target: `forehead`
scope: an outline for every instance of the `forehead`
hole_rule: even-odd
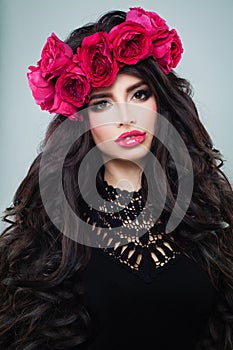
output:
[[[130,87],[138,83],[143,83],[142,79],[134,75],[129,74],[125,73],[119,73],[116,78],[116,79],[113,84],[106,87],[102,87],[93,89],[91,94],[96,93],[94,92],[103,93],[115,91],[122,91],[126,90]]]

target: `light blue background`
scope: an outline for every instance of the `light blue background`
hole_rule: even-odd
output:
[[[182,40],[185,50],[182,60],[176,70],[183,77],[191,81],[194,88],[194,100],[197,106],[201,119],[214,141],[215,147],[221,150],[225,160],[224,170],[232,183],[233,177],[232,131],[233,127],[232,105],[233,97],[232,93],[233,71],[232,65],[233,49],[233,0],[227,0],[218,1],[204,0],[186,1],[188,0],[126,1],[120,0],[111,2],[104,0],[86,2],[82,0],[0,0],[0,33],[1,37],[0,84],[0,158],[1,162],[0,183],[0,212],[11,204],[14,192],[25,175],[31,163],[37,154],[38,147],[43,138],[46,127],[51,117],[48,112],[41,111],[32,98],[26,77],[29,65],[35,65],[40,56],[41,50],[48,36],[54,31],[62,40],[74,29],[88,22],[93,21],[108,10],[118,9],[127,11],[129,7],[140,6],[149,11],[158,12],[167,22],[170,27],[176,28]]]

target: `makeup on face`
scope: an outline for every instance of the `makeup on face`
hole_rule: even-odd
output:
[[[113,84],[108,87],[95,89],[92,93],[88,108],[88,114],[92,136],[96,145],[105,157],[121,158],[131,160],[144,158],[150,149],[156,122],[157,108],[156,100],[149,86],[140,78],[136,76],[124,73],[120,73]]]

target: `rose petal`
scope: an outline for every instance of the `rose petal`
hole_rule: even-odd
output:
[[[46,75],[59,76],[67,66],[71,64],[73,53],[72,49],[67,44],[62,41],[61,41],[53,32],[49,38],[48,38],[46,43],[42,50],[41,57],[41,69],[45,76]]]
[[[29,85],[36,103],[41,106],[42,109],[49,110],[53,103],[53,102],[55,91],[54,83],[43,78],[42,75],[40,68],[30,66],[31,72],[27,73],[27,77]]]
[[[99,87],[103,87],[111,85],[115,80],[117,74],[119,70],[117,63],[113,55],[113,51],[111,43],[109,37],[108,33],[102,32],[98,32],[90,36],[84,38],[82,45],[77,51],[77,57],[74,59],[79,62],[82,69],[90,80],[92,87],[98,88]]]

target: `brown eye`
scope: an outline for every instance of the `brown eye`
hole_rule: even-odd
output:
[[[135,99],[141,101],[146,101],[150,96],[151,98],[152,92],[148,89],[143,89],[136,91],[134,95],[133,94],[133,99]]]

